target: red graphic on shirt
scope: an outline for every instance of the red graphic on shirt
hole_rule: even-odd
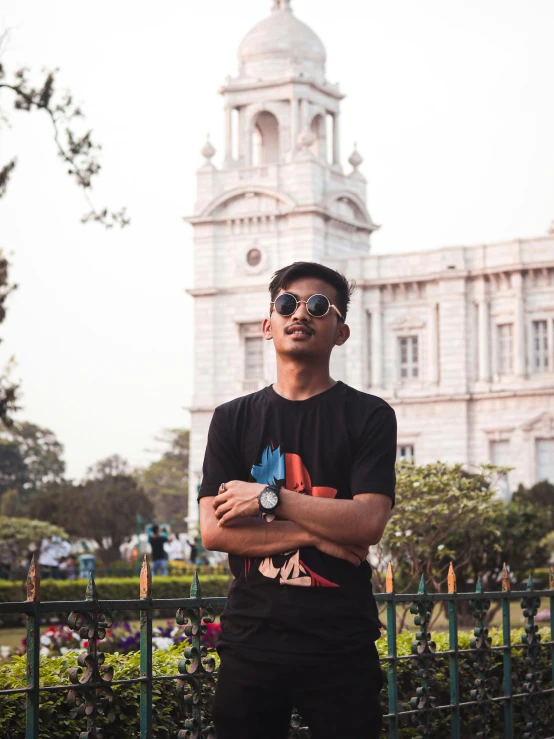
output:
[[[277,557],[267,557],[261,561],[258,571],[265,577],[272,579],[279,579],[279,583],[283,585],[310,587],[340,587],[334,583],[311,570],[300,558],[300,552],[297,550],[293,552],[288,552],[278,556],[279,561],[285,555],[285,564],[277,564]],[[308,495],[318,497],[335,498],[338,490],[325,486],[312,486],[311,477],[300,456],[292,453],[285,453],[285,489]]]
[[[333,488],[325,486],[312,486],[311,479],[308,471],[304,465],[299,455],[290,453],[285,453],[285,461],[286,479],[285,486],[287,490],[295,491],[300,493],[318,497],[335,498],[337,494],[337,490]]]

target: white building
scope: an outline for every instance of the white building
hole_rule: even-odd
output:
[[[202,150],[206,163],[197,171],[197,200],[193,217],[194,239],[195,379],[192,413],[190,469],[191,490],[199,482],[207,432],[214,407],[230,399],[258,389],[275,380],[273,345],[261,339],[261,321],[269,306],[268,284],[273,271],[296,260],[320,261],[341,271],[358,284],[347,319],[353,334],[344,347],[334,351],[332,375],[355,387],[385,398],[396,410],[399,428],[398,455],[423,463],[440,460],[477,464],[486,461],[513,466],[510,486],[554,477],[554,236],[496,244],[389,255],[370,255],[370,237],[375,228],[366,206],[366,182],[359,169],[362,159],[356,150],[350,155],[348,173],[344,173],[339,152],[341,90],[325,80],[325,48],[315,33],[292,14],[289,0],[276,0],[270,16],[253,27],[239,46],[239,74],[228,78],[220,91],[225,101],[226,138],[222,168],[213,165],[214,148],[208,141]],[[189,525],[193,528],[198,515],[195,495],[190,496]]]

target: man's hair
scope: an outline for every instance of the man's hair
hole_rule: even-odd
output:
[[[159,525],[156,524],[152,526],[152,533],[154,534],[158,534],[159,530]]]
[[[352,294],[355,288],[354,283],[349,282],[344,275],[335,270],[315,262],[295,262],[276,271],[269,285],[269,289],[272,303],[275,300],[280,290],[286,290],[293,281],[306,277],[317,278],[331,285],[336,290],[336,306],[345,319]]]

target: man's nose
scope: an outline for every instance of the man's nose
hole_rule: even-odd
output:
[[[307,307],[306,302],[300,302],[299,300],[296,310],[293,315],[293,320],[310,320],[310,315],[308,311],[307,312]]]

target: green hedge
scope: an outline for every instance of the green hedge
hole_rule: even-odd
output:
[[[168,739],[175,737],[179,729],[184,728],[184,703],[175,693],[175,680],[166,682],[154,681],[153,693],[155,705],[153,735],[158,739]],[[65,693],[41,694],[40,719],[40,738],[72,739],[85,727],[83,722],[71,719]],[[139,686],[114,686],[115,718],[107,733],[113,739],[131,739],[139,736]],[[24,739],[24,696],[0,696],[0,738]],[[41,658],[41,684],[47,686],[68,682],[68,670],[76,665],[77,651],[57,658]],[[439,657],[435,660],[430,679],[431,694],[436,698],[436,706],[450,703],[448,657]],[[409,710],[409,702],[419,683],[415,667],[409,659],[398,662],[398,692],[401,710]],[[25,683],[25,660],[20,656],[0,666],[0,689],[24,687]],[[114,680],[139,676],[139,652],[126,655],[106,655],[106,665],[114,665]],[[176,674],[179,660],[183,653],[183,645],[153,653],[154,674]],[[460,700],[469,701],[476,676],[465,657],[460,664]],[[524,650],[513,650],[513,693],[520,693],[527,669]],[[550,695],[539,696],[534,713],[541,725],[540,736],[552,723],[552,704]],[[491,656],[491,692],[497,696],[502,695],[502,652],[493,652]],[[493,704],[488,725],[488,736],[496,737],[504,736],[501,704]],[[448,711],[434,713],[431,737],[450,737]],[[545,689],[550,686],[551,667],[549,647],[542,647],[539,669]],[[476,737],[477,730],[471,718],[473,709],[462,708],[461,712],[462,724],[461,737]],[[514,702],[514,736],[521,737],[525,732],[520,699]],[[411,655],[412,633],[403,633],[398,636],[398,655]],[[402,719],[399,733],[402,739],[419,736],[415,725],[408,719]],[[438,651],[448,650],[448,636],[444,633],[437,633],[434,637]],[[459,634],[459,649],[468,649],[472,631]],[[512,644],[521,644],[522,629],[512,631]],[[501,645],[500,630],[491,630],[493,646]],[[386,638],[376,642],[381,657],[386,657]],[[383,711],[388,713],[386,688],[381,694]],[[542,641],[549,641],[549,630],[541,629]],[[100,717],[101,725],[107,726],[106,717]]]
[[[41,582],[41,601],[84,600],[87,584],[87,580],[60,580],[46,579]],[[95,581],[100,599],[114,600],[135,599],[139,597],[139,577],[127,578],[101,578]],[[177,577],[153,577],[153,598],[162,598],[189,597],[191,584],[193,579],[191,575]],[[227,596],[231,577],[224,575],[205,575],[200,579],[202,595],[206,597]],[[0,581],[0,602],[22,601],[26,599],[26,588],[24,583],[17,583],[6,581]]]

